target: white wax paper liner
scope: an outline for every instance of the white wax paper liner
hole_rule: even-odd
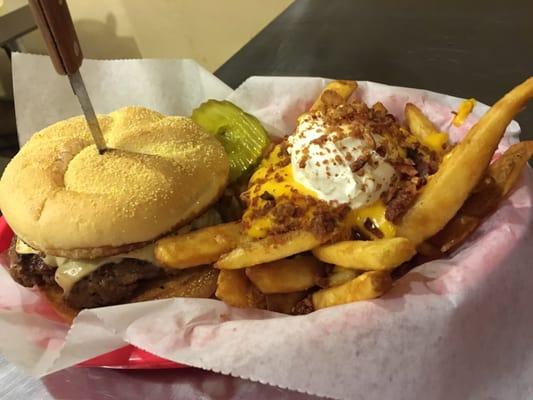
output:
[[[517,189],[479,229],[469,243],[450,257],[420,266],[398,281],[392,290],[380,299],[321,310],[305,316],[286,316],[265,311],[235,309],[215,300],[195,299],[171,299],[83,311],[70,330],[64,324],[39,316],[48,312],[36,293],[14,284],[5,270],[0,269],[0,350],[12,361],[34,375],[41,376],[130,343],[142,349],[177,362],[309,393],[336,398],[397,399],[427,398],[438,399],[462,398],[526,398],[532,394],[533,368],[532,268],[531,226],[532,174],[528,170]],[[230,95],[230,99],[261,119],[275,136],[290,133],[296,118],[316,97],[327,81],[319,78],[252,77]],[[441,129],[447,129],[460,99],[419,90],[399,88],[361,81],[357,96],[370,103],[380,99],[399,118],[406,100],[419,105]],[[457,140],[487,107],[479,103],[461,129],[451,127],[451,136]],[[501,144],[501,151],[515,140],[520,128],[513,122]],[[17,119],[25,114],[17,108]],[[126,60],[121,68],[127,72]]]

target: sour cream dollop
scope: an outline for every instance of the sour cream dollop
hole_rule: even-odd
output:
[[[373,149],[371,145],[361,138],[342,135],[343,131],[350,128],[340,126],[336,129],[326,128],[322,119],[306,116],[300,120],[296,132],[288,138],[289,146],[288,151],[290,155],[294,179],[299,183],[316,193],[318,198],[327,201],[334,201],[340,204],[347,204],[354,210],[371,204],[377,201],[382,193],[388,189],[395,173],[393,166],[389,163]],[[369,159],[359,170],[354,163],[362,157]],[[373,136],[378,144],[380,139]]]

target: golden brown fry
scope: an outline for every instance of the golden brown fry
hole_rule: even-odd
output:
[[[325,287],[329,287],[336,286],[343,284],[355,278],[364,272],[350,268],[346,268],[338,266],[334,266],[333,270],[323,282],[325,282]]]
[[[160,279],[147,281],[136,296],[132,300],[132,302],[153,300],[180,297],[209,298],[215,293],[217,282],[218,270],[208,266],[193,268],[177,272],[176,275],[170,276]]]
[[[319,309],[336,305],[344,304],[357,301],[373,299],[382,295],[392,286],[392,281],[388,271],[370,271],[364,273],[352,280],[342,285],[320,290],[316,292],[312,295],[312,301],[315,309]]]
[[[241,245],[222,257],[216,262],[215,267],[223,269],[236,269],[243,268],[278,260],[303,252],[308,251],[321,244],[323,242],[310,232],[302,231],[294,231],[283,234],[268,236],[263,239],[248,242]]]
[[[437,173],[433,175],[402,219],[397,230],[398,235],[409,239],[416,245],[440,231],[457,212],[481,178],[490,161],[493,154],[507,126],[530,98],[533,97],[533,78],[530,78],[507,94],[491,108],[469,132],[463,140],[445,157]]]
[[[187,234],[166,237],[157,241],[155,248],[155,258],[163,265],[167,267],[180,269],[213,263],[223,254],[235,248],[246,237],[241,232],[240,222],[232,222],[204,228]]]
[[[218,276],[217,288],[215,294],[217,298],[232,306],[244,308],[265,308],[266,306],[265,296],[256,289],[246,276],[244,270],[221,270]]]
[[[394,268],[413,257],[416,252],[414,245],[407,239],[400,237],[395,238],[374,240],[370,241],[345,241],[318,247],[313,250],[313,254],[322,261],[347,268],[351,268],[359,270],[388,270]]]
[[[328,105],[336,105],[341,104],[346,102],[352,94],[357,88],[357,82],[353,81],[342,80],[338,80],[329,83],[323,90],[312,106],[310,111],[314,111],[319,110],[323,108]]]
[[[295,306],[307,295],[307,291],[301,291],[299,292],[288,293],[270,294],[266,295],[266,302],[268,310],[287,314],[292,314]]]
[[[433,133],[438,132],[437,128],[433,124],[422,112],[417,106],[411,103],[407,103],[404,110],[406,122],[409,129],[411,133],[415,135],[420,141],[424,141],[425,137]]]
[[[533,155],[533,141],[524,141],[513,145],[499,158],[490,165],[487,170],[484,178],[476,187],[473,193],[465,204],[465,207],[469,215],[475,215],[486,216],[486,211],[480,207],[488,195],[480,193],[491,191],[497,191],[501,198],[507,195],[514,186],[521,174],[523,169],[527,162]],[[477,199],[478,196],[482,198]]]
[[[442,254],[456,248],[470,236],[480,224],[482,220],[495,210],[499,203],[507,195],[518,179],[526,163],[533,155],[533,140],[512,145],[501,157],[490,165],[484,177],[476,187],[473,192],[458,212],[446,225],[443,229],[427,241],[430,245],[439,249]]]
[[[246,275],[261,292],[266,294],[279,293],[287,293],[306,290],[316,285],[317,279],[323,274],[323,265],[314,257],[310,255],[304,255],[289,259],[283,259],[267,263],[254,266],[246,269]]]

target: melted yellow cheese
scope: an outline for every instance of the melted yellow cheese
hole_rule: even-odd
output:
[[[385,214],[386,208],[381,200],[369,206],[354,210],[351,211],[348,215],[346,221],[349,227],[356,227],[364,233],[371,237],[373,239],[380,239],[365,227],[365,220],[370,219],[375,226],[383,233],[383,238],[391,238],[396,236],[396,228],[393,223],[392,223],[385,218]]]
[[[270,154],[261,164],[252,176],[250,180],[249,190],[252,196],[258,197],[266,192],[277,199],[284,197],[291,198],[295,191],[300,194],[316,198],[316,194],[299,183],[294,180],[291,163],[285,166],[280,168],[275,167],[281,160],[279,156],[279,146],[276,146]],[[268,214],[260,217],[253,217],[257,210],[265,206],[267,201],[260,198],[258,198],[255,204],[246,210],[243,216],[243,221],[249,222],[249,228],[246,232],[250,237],[257,238],[262,238],[266,236],[273,225],[272,216]],[[297,204],[299,200],[295,199],[293,203]]]
[[[472,111],[476,103],[476,99],[470,98],[472,99],[465,100],[461,103],[454,118],[452,122],[454,126],[461,126]]]
[[[282,197],[290,198],[292,204],[298,205],[299,196],[294,196],[293,192],[316,198],[315,193],[294,180],[291,163],[281,168],[274,167],[280,162],[279,153],[279,148],[275,148],[263,162],[253,175],[250,181],[249,193],[251,198],[256,196],[256,201],[244,212],[243,220],[248,228],[246,232],[249,236],[258,239],[267,236],[274,224],[273,218],[269,213],[259,217],[255,216],[257,209],[264,207],[267,201],[259,198],[263,193],[267,192],[277,200]],[[370,219],[373,223],[383,234],[385,238],[395,237],[396,231],[395,225],[385,219],[385,205],[380,200],[372,205],[351,211],[345,219],[346,228],[356,227],[371,238],[378,238],[364,226],[366,219]],[[308,208],[302,218],[312,218],[312,209]]]
[[[422,140],[423,144],[430,149],[438,153],[442,152],[445,148],[448,142],[448,134],[443,132],[436,132],[426,135]]]

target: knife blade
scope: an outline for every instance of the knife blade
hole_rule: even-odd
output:
[[[29,0],[29,5],[38,27],[43,37],[56,72],[61,75],[67,75],[74,93],[78,100],[99,153],[103,154],[107,147],[89,96],[79,70],[83,60],[82,52],[66,0]]]

